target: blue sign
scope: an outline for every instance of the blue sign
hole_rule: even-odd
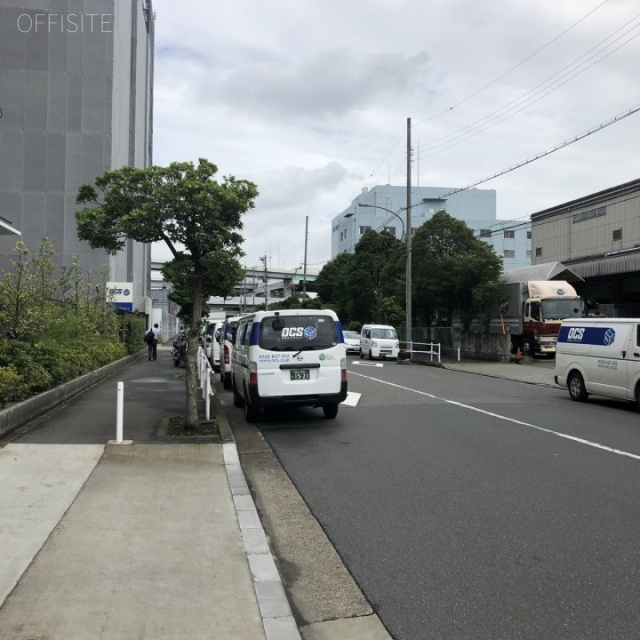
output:
[[[559,332],[557,342],[571,344],[585,344],[599,346],[610,346],[615,340],[615,329],[608,327],[575,327],[563,325]]]

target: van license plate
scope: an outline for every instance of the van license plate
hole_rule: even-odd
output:
[[[310,380],[310,369],[295,369],[290,371],[290,380]]]

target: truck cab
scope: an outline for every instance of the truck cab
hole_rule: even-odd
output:
[[[530,297],[526,299],[523,306],[521,347],[524,354],[532,356],[536,353],[555,354],[557,338],[562,320],[566,318],[584,318],[587,314],[585,301],[578,296],[574,288],[566,282],[556,281],[529,281],[528,286]]]

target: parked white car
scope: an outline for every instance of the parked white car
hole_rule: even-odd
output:
[[[344,339],[346,347],[347,354],[360,354],[360,335],[357,331],[343,330]]]

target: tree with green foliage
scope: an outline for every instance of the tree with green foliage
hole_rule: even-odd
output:
[[[243,239],[238,230],[242,229],[242,215],[252,208],[259,191],[254,183],[227,175],[220,183],[214,178],[219,168],[201,157],[197,165],[187,162],[173,163],[166,167],[153,166],[145,169],[128,166],[99,175],[93,185],[80,185],[76,199],[78,204],[87,206],[76,213],[78,236],[95,248],[101,248],[113,255],[123,249],[128,238],[143,243],[164,242],[174,258],[162,268],[163,277],[172,283],[186,305],[190,303],[186,376],[186,407],[185,428],[195,428],[199,424],[196,389],[196,354],[204,302],[210,295],[228,296],[241,277],[241,266],[238,259],[243,255],[240,246]]]
[[[445,313],[450,322],[455,310],[459,315],[464,329],[467,330],[477,308],[487,301],[490,296],[501,287],[500,280],[503,268],[502,261],[490,245],[476,237],[464,221],[457,220],[442,210],[435,214],[415,232],[412,242],[412,281],[414,292],[414,305],[428,324],[436,313]]]
[[[315,284],[319,299],[323,305],[327,305],[334,309],[340,319],[345,323],[353,317],[354,310],[350,287],[351,273],[354,261],[354,254],[348,253],[342,253],[324,265],[317,277]]]
[[[12,262],[12,270],[3,271],[0,277],[0,402],[19,401],[83,375],[124,356],[139,350],[142,344],[142,320],[131,315],[126,320],[114,313],[113,306],[106,301],[106,281],[96,283],[79,269],[76,260],[57,277],[54,259],[55,247],[46,236],[33,254],[23,242],[18,242],[14,249],[15,258]]]
[[[405,260],[406,252],[404,244],[387,232],[376,232],[369,229],[356,245],[352,263],[348,289],[353,305],[353,318],[362,322],[380,322],[392,324],[400,324],[404,318],[405,278]]]

